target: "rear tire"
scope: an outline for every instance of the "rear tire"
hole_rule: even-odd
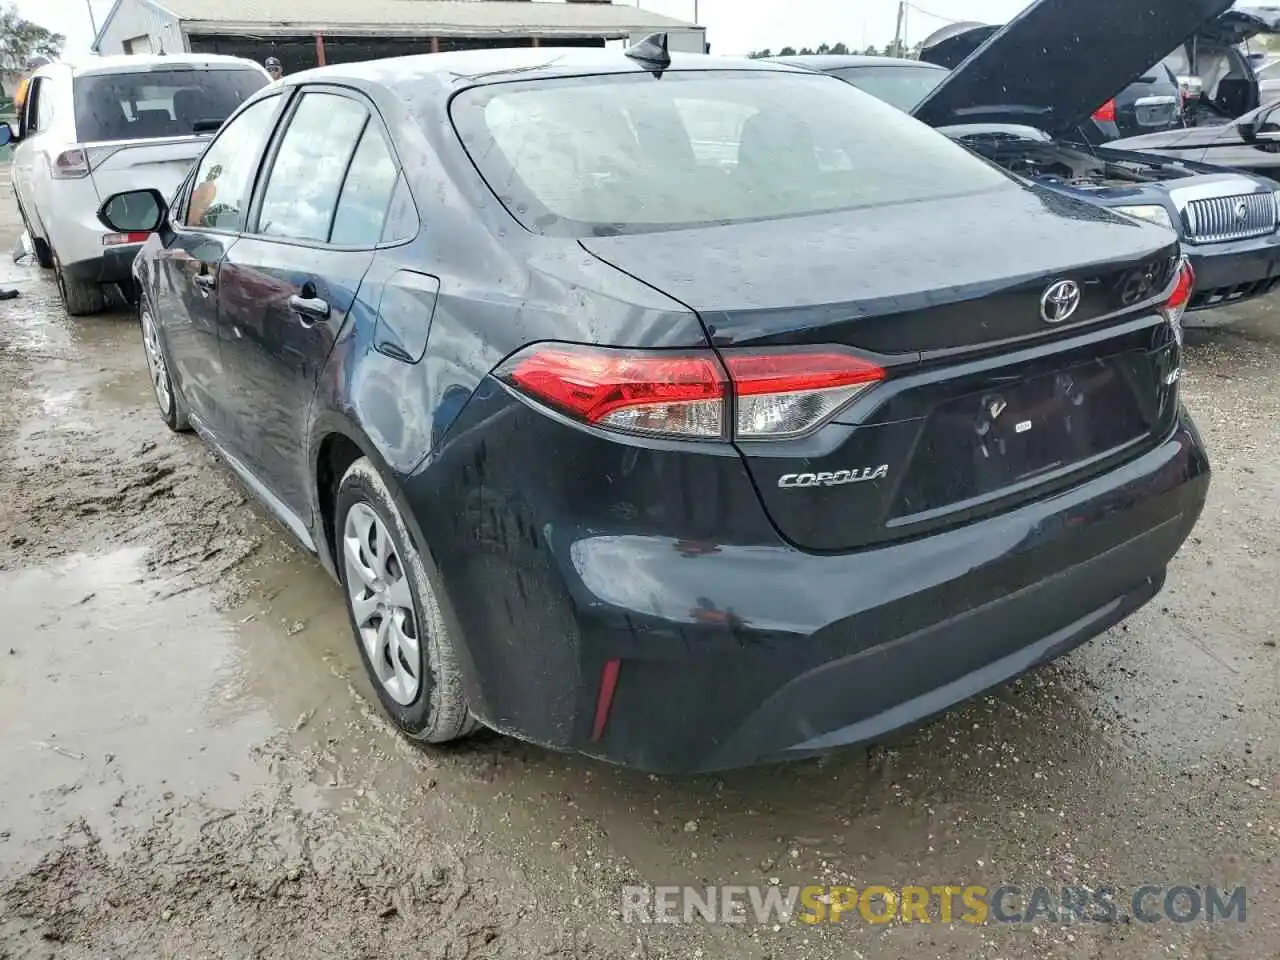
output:
[[[389,488],[368,458],[360,458],[347,470],[337,489],[335,515],[335,563],[341,578],[350,622],[360,656],[384,711],[402,732],[413,739],[442,744],[471,734],[479,724],[470,711],[463,690],[454,645],[440,608],[439,600]]]
[[[105,291],[99,283],[78,281],[67,276],[55,252],[53,265],[60,295],[66,312],[71,316],[86,316],[102,312],[106,305]]]

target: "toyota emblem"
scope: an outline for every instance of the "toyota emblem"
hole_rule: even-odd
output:
[[[1051,324],[1061,323],[1070,318],[1078,309],[1081,299],[1081,290],[1079,284],[1070,280],[1062,280],[1053,284],[1046,290],[1041,299],[1041,316],[1044,321]]]

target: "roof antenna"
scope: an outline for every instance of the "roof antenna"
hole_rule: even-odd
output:
[[[627,48],[625,52],[626,56],[652,69],[655,74],[659,74],[672,64],[669,49],[668,33],[663,32],[650,34],[640,42]]]

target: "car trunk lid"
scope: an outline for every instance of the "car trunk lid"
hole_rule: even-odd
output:
[[[124,141],[84,144],[84,149],[88,158],[91,177],[100,200],[119,192],[153,187],[166,196],[172,196],[208,143],[208,137],[181,137],[168,139]]]
[[[581,245],[607,263],[675,297],[699,313],[722,356],[765,348],[840,345],[882,365],[888,375],[813,433],[795,439],[737,442],[767,511],[782,534],[804,550],[845,551],[973,519],[1098,470],[1153,443],[1171,422],[1176,395],[1169,379],[1179,360],[1169,327],[1155,309],[1173,277],[1178,252],[1173,236],[1048,192],[1016,190],[971,197],[788,220],[663,233],[584,239]],[[1064,323],[1046,322],[1046,292],[1063,279],[1080,285],[1079,307]]]
[[[1231,0],[1184,0],[1178,3],[1153,4],[1148,0],[1115,0],[1107,4],[1082,3],[1077,0],[1038,0],[1002,28],[978,26],[968,30],[951,28],[927,40],[920,59],[954,67],[953,73],[913,110],[916,117],[936,126],[971,121],[1018,118],[1060,136],[1072,130],[1130,82],[1231,7]]]

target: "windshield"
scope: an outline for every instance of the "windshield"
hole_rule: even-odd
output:
[[[196,121],[223,121],[246,99],[269,82],[266,76],[252,68],[230,69],[161,69],[124,73],[81,75],[73,81],[77,136],[82,143],[185,136],[192,135]]]
[[[468,89],[453,99],[451,110],[456,128],[483,177],[515,218],[532,231],[564,235],[596,235],[787,217],[938,198],[1001,188],[1016,189],[1007,177],[909,116],[830,77],[780,72],[670,71],[659,79],[643,74],[505,83]]]
[[[842,68],[830,71],[834,75],[901,110],[909,112],[937,87],[948,74],[946,70],[915,67],[859,67]]]

